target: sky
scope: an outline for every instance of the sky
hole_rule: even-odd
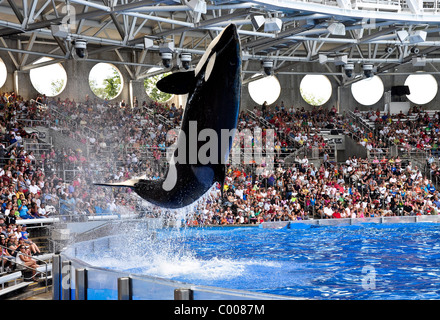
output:
[[[30,70],[30,77],[31,81],[34,86],[41,94],[45,94],[48,96],[52,96],[51,83],[58,80],[64,80],[64,86],[68,85],[67,84],[67,75],[64,69],[61,64],[57,63],[50,65],[33,69]],[[52,60],[51,58],[44,57],[35,61],[33,64],[36,64]]]
[[[99,88],[100,87],[101,87],[103,83],[103,80],[109,77],[112,77],[115,69],[117,70],[117,68],[111,64],[107,63],[97,63],[90,71],[89,76],[89,80],[95,80]]]
[[[276,101],[280,95],[281,89],[279,82],[275,76],[269,76],[261,79],[253,81],[248,84],[248,89],[252,99],[258,104],[261,105],[266,101],[269,106]],[[257,74],[252,77],[260,76]]]
[[[364,79],[360,81],[356,82],[351,85],[351,91],[353,96],[357,102],[363,105],[372,105],[379,101],[383,95],[384,91],[384,86],[382,80],[377,76],[372,76],[374,77]]]
[[[323,75],[307,75],[302,78],[300,85],[300,90],[308,96],[314,96],[318,101],[322,101],[322,105],[329,100],[332,94],[332,87],[331,83],[327,77]]]
[[[436,95],[438,90],[438,86],[437,82],[433,76],[429,74],[418,73],[411,75],[406,79],[405,84],[409,86],[410,90],[410,95],[407,96],[410,101],[417,104],[424,104],[432,100]]]
[[[419,72],[408,76],[404,84],[410,87],[410,95],[407,96],[411,102],[422,105],[428,103],[436,96],[438,89],[438,85],[436,80],[432,75]],[[356,82],[351,85],[351,91],[354,98],[359,104],[367,106],[375,104],[382,98],[385,89],[382,80],[378,75],[373,77]],[[278,99],[281,89],[278,81],[274,75],[248,83],[248,87],[249,93],[255,102],[260,105],[265,101],[270,105]],[[318,98],[322,98],[325,102],[331,97],[332,91],[331,83],[325,75],[305,75],[300,82],[300,88],[308,95],[312,95]]]
[[[4,60],[0,59],[0,89],[3,86],[6,81],[7,75],[7,71],[6,66],[3,61]]]
[[[36,87],[39,92],[48,96],[52,96],[51,83],[54,81],[63,79],[66,86],[67,84],[67,75],[62,65],[58,63],[30,70],[30,76],[32,84]],[[103,80],[108,77],[113,75],[114,66],[110,64],[104,63],[97,63],[91,70],[89,76],[89,80],[95,80],[98,87],[103,85]],[[34,62],[35,64],[51,60],[51,58],[44,57]],[[1,70],[0,71],[0,82],[2,78]]]

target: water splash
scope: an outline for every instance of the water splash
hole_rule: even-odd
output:
[[[163,208],[152,204],[143,199],[141,203],[143,207],[140,209],[146,212],[151,212],[164,220],[165,226],[170,227],[175,227],[177,228],[185,226],[185,222],[195,215],[199,213],[199,208],[205,206],[209,202],[217,202],[219,197],[218,196],[219,192],[215,183],[208,191],[193,203],[187,206],[180,208],[175,209],[167,208]]]

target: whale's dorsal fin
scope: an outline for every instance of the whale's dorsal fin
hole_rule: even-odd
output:
[[[173,94],[184,94],[188,93],[195,84],[195,73],[192,69],[192,71],[179,72],[173,73],[165,77],[158,81],[156,85],[159,90],[166,93]]]

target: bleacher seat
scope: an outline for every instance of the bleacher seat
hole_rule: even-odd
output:
[[[19,279],[23,279],[22,271],[18,271],[13,273],[1,276],[0,279],[1,288],[0,292],[0,296],[28,286],[31,283],[27,282],[18,282]],[[11,286],[10,282],[14,282]]]

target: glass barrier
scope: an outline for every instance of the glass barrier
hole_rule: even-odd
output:
[[[75,258],[79,250],[84,250],[93,255],[97,249],[100,252],[106,248],[110,249],[117,244],[118,238],[113,236],[82,242],[68,248],[60,255],[61,273],[61,277],[59,283],[63,300],[75,300],[77,292],[83,285],[86,292],[86,300],[116,300],[120,299],[120,292],[121,288],[118,287],[118,280],[122,278],[129,278],[130,285],[129,294],[131,300],[175,300],[175,289],[188,289],[192,291],[192,299],[197,300],[256,300],[294,299],[296,298],[247,291],[195,285],[177,281],[149,276],[135,275],[117,271],[95,267]],[[86,270],[87,274],[86,279],[86,283],[78,285],[76,277],[76,270]],[[54,272],[57,273],[57,267],[54,267]]]
[[[69,247],[59,255],[60,259],[54,259],[59,266],[53,266],[54,280],[61,274],[61,280],[54,282],[54,292],[62,292],[61,299],[66,300],[73,300],[77,298],[91,300],[116,300],[126,298],[133,300],[174,300],[186,298],[197,300],[235,300],[296,299],[292,297],[248,291],[198,285],[152,276],[140,275],[93,266],[82,260],[86,256],[94,257],[103,255],[107,258],[114,258],[113,254],[123,249],[125,245],[117,235],[77,243]],[[428,216],[379,217],[371,218],[345,219],[324,219],[293,222],[270,222],[262,224],[260,228],[294,228],[306,224],[329,226],[360,224],[414,223],[439,222],[440,215],[432,215]],[[122,290],[120,286],[120,279],[124,279],[126,286]],[[80,272],[87,272],[85,277],[77,276]],[[190,292],[189,297],[181,292]],[[85,291],[85,297],[78,294]]]

